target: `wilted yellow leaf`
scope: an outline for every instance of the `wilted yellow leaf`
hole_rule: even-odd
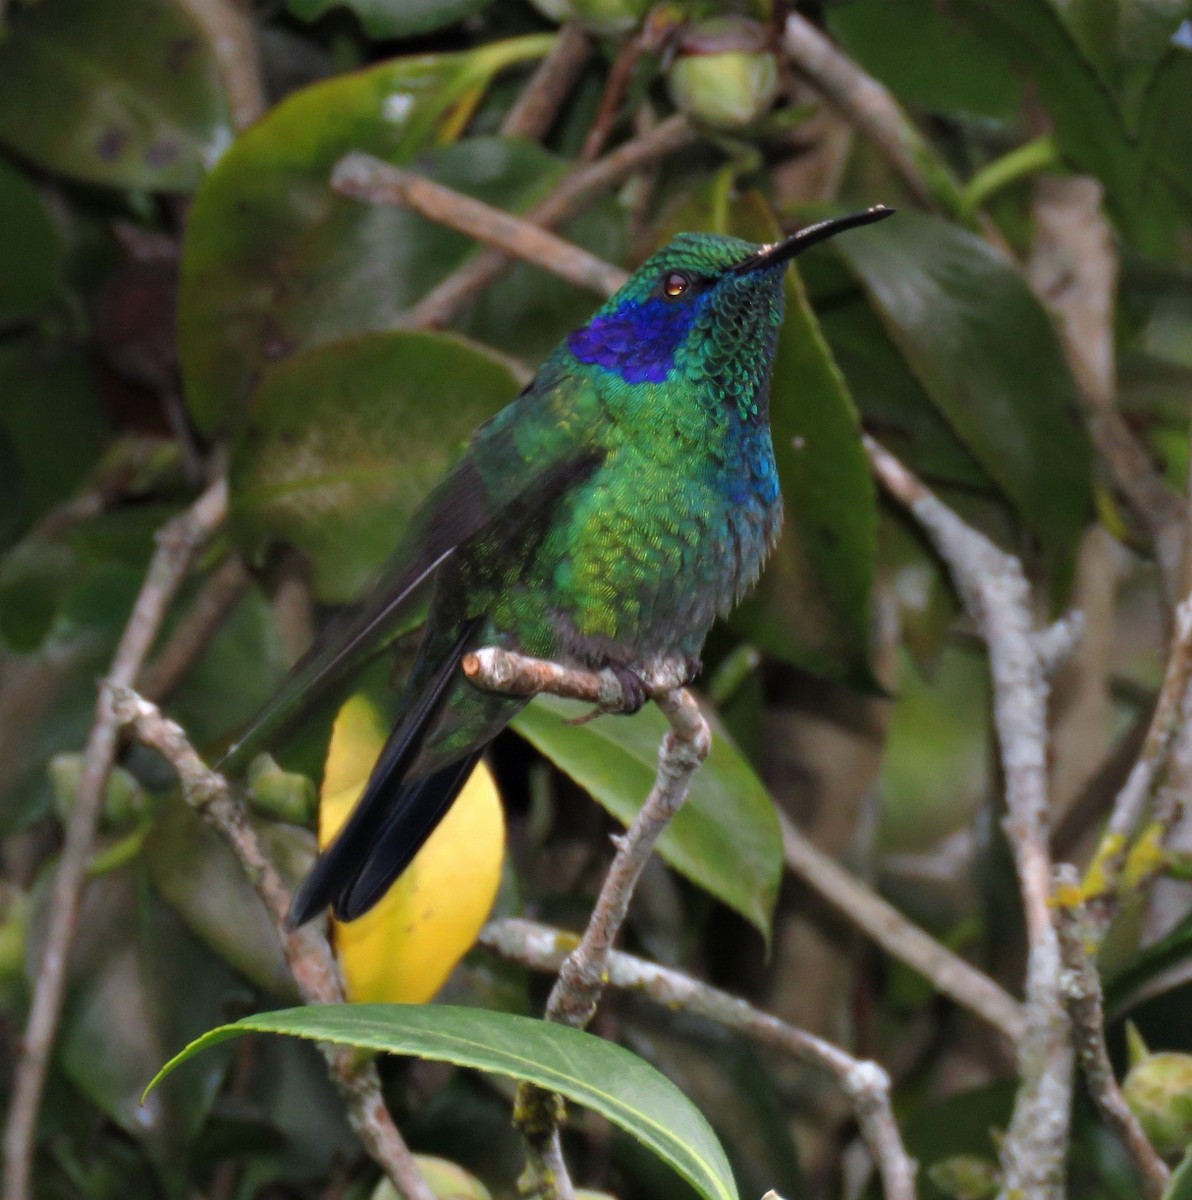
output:
[[[401,877],[376,907],[351,923],[334,922],[334,937],[350,1001],[422,1003],[431,999],[472,944],[492,908],[499,885],[504,852],[504,818],[499,794],[487,763],[480,762],[446,816]],[[358,799],[389,731],[376,707],[362,694],[349,699],[337,714],[325,768],[319,815],[319,846],[329,845]]]

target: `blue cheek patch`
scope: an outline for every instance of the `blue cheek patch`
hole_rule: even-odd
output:
[[[673,303],[657,297],[640,304],[629,301],[613,314],[595,317],[589,324],[568,336],[568,347],[581,362],[599,365],[616,372],[628,383],[664,383],[674,367],[675,354],[695,322],[699,303]]]

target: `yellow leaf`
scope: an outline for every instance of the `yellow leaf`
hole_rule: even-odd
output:
[[[499,794],[487,763],[479,763],[449,811],[408,868],[375,908],[351,923],[333,922],[334,938],[350,1001],[422,1003],[431,999],[472,944],[491,909],[499,886],[504,850],[504,816]],[[362,694],[347,700],[336,717],[320,795],[319,838],[321,848],[332,840],[357,802],[389,731],[376,707]]]

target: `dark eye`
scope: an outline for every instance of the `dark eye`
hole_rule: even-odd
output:
[[[662,289],[665,296],[672,299],[678,298],[686,293],[690,285],[690,279],[684,272],[674,271],[667,274],[663,281]]]

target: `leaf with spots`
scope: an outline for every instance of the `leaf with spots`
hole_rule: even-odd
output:
[[[212,49],[183,7],[166,0],[49,0],[45,3],[18,6],[8,14],[7,34],[0,42],[0,141],[41,167],[87,182],[115,187],[190,192],[233,138],[228,109]]]

